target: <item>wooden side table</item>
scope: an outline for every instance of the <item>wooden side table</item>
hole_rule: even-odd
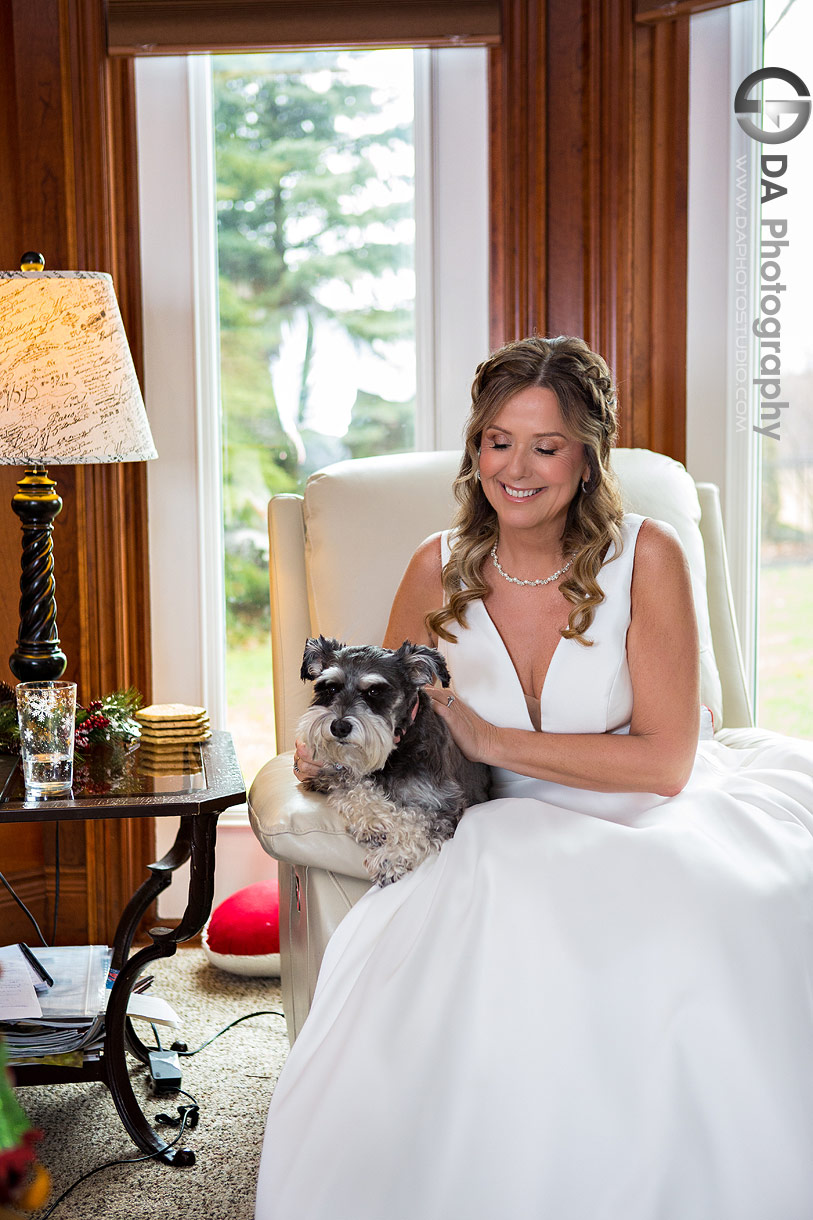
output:
[[[162,859],[149,866],[149,875],[130,900],[120,918],[113,941],[112,970],[118,971],[107,1004],[102,1057],[77,1068],[43,1065],[25,1065],[15,1068],[16,1083],[25,1085],[102,1080],[108,1087],[125,1128],[140,1149],[176,1166],[194,1164],[194,1151],[170,1146],[150,1125],[136,1098],[127,1066],[127,1052],[147,1064],[149,1055],[127,1016],[127,1004],[135,982],[152,961],[175,954],[178,944],[200,933],[211,911],[214,889],[216,823],[220,812],[245,800],[245,787],[229,733],[215,731],[208,742],[186,748],[182,764],[167,772],[142,758],[140,751],[91,759],[76,769],[72,797],[39,801],[26,799],[19,759],[0,756],[0,820],[13,823],[97,819],[176,816],[182,819],[174,844]],[[176,929],[158,927],[150,930],[151,944],[130,955],[133,938],[148,907],[171,882],[173,871],[190,861],[190,878],[186,910]]]

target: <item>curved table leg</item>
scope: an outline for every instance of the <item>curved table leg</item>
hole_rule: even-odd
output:
[[[127,961],[132,943],[143,915],[155,900],[171,883],[173,872],[189,860],[192,849],[193,828],[196,817],[182,818],[173,846],[160,860],[148,866],[150,875],[136,891],[127,904],[119,920],[114,937],[111,969],[118,971]]]
[[[160,860],[148,866],[150,875],[142,884],[129,901],[120,918],[114,937],[111,971],[119,972],[128,959],[133,941],[145,912],[155,900],[171,883],[174,871],[189,860],[192,847],[192,818],[182,819],[173,845]],[[148,1049],[137,1034],[130,1019],[126,1017],[126,1040],[128,1050],[144,1064],[148,1064]],[[132,981],[130,991],[137,980],[137,975]]]
[[[146,1062],[146,1049],[135,1034],[127,1016],[127,1004],[135,982],[150,962],[174,955],[177,945],[200,932],[210,914],[214,891],[215,841],[218,812],[184,818],[173,846],[161,861],[150,866],[151,877],[138,890],[125,909],[116,932],[112,965],[119,971],[109,997],[105,1025],[104,1064],[107,1083],[123,1124],[138,1147],[147,1153],[160,1153],[159,1159],[184,1167],[194,1163],[194,1154],[190,1149],[172,1148],[153,1130],[135,1097],[126,1060],[128,1048]],[[130,947],[141,918],[154,898],[170,884],[172,871],[188,859],[190,863],[190,883],[186,909],[177,929],[153,928],[150,933],[153,943],[128,958]]]

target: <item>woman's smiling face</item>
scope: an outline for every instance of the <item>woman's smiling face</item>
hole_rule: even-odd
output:
[[[479,465],[482,490],[497,513],[500,523],[510,527],[524,528],[558,520],[563,530],[568,508],[582,481],[589,481],[590,473],[583,444],[573,438],[565,425],[556,395],[548,388],[529,387],[516,393],[503,404],[494,420],[482,432]]]

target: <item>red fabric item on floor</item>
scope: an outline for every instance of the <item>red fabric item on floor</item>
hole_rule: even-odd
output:
[[[208,947],[213,953],[246,956],[263,955],[279,953],[279,888],[276,879],[253,884],[232,895],[219,904],[213,912],[208,925],[207,936]]]

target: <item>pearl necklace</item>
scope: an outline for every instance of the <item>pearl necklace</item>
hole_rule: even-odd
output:
[[[572,564],[574,556],[572,556],[564,566],[547,578],[532,580],[524,580],[508,575],[501,566],[497,557],[497,544],[496,541],[490,552],[495,567],[504,579],[508,582],[513,583],[519,586],[533,586],[535,587],[547,585],[560,577],[566,573]]]

